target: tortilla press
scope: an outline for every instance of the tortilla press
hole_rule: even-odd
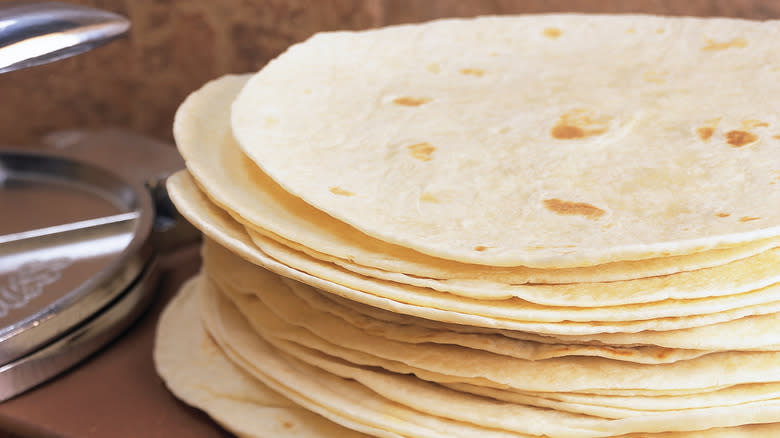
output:
[[[128,145],[93,145],[89,147],[68,147],[35,152],[0,148],[0,401],[13,397],[53,377],[89,356],[125,330],[152,301],[160,252],[197,239],[197,233],[177,215],[164,190],[163,177],[184,166],[174,148],[158,146],[152,150],[124,150]],[[130,27],[122,16],[94,9],[58,3],[33,3],[11,2],[0,4],[0,72],[12,71],[80,53],[120,36]],[[107,170],[121,165],[121,175]]]

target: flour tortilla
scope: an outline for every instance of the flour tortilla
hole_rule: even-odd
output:
[[[227,359],[221,349],[201,327],[197,301],[201,278],[197,277],[186,284],[165,310],[161,317],[156,337],[154,355],[156,368],[174,394],[186,402],[205,411],[224,427],[238,436],[247,437],[273,436],[282,438],[291,437],[358,437],[367,436],[333,423],[291,402],[245,372]],[[718,437],[751,437],[770,436],[774,433],[780,433],[780,425],[769,424],[723,429],[716,429],[694,435],[673,433],[658,435],[664,437],[687,437],[691,436]]]
[[[730,406],[763,400],[776,399],[780,397],[780,383],[769,383],[738,385],[715,391],[681,395],[633,396],[624,396],[551,392],[520,392],[494,389],[465,384],[452,383],[444,385],[458,391],[471,393],[510,402],[541,406],[573,412],[579,412],[609,418],[623,418],[627,415],[638,415],[642,412],[680,410],[722,406]]]
[[[290,48],[250,79],[232,105],[232,130],[243,151],[288,192],[369,235],[437,257],[487,265],[557,268],[690,253],[776,236],[780,233],[780,192],[774,184],[780,169],[779,140],[773,137],[780,125],[780,102],[766,97],[780,93],[773,41],[780,25],[777,21],[755,22],[741,20],[635,16],[532,15],[454,19],[364,31],[319,34]],[[548,27],[560,31],[558,39],[544,35]]]
[[[451,324],[404,315],[360,303],[332,294],[320,292],[316,295],[325,300],[333,302],[336,308],[346,308],[355,312],[343,314],[353,317],[358,324],[363,323],[372,324],[371,320],[399,324],[407,327],[409,335],[423,339],[445,339],[463,334],[498,334],[511,338],[551,344],[574,344],[620,346],[632,346],[651,345],[673,348],[718,351],[734,350],[775,351],[780,350],[780,333],[775,329],[780,323],[780,313],[751,316],[722,323],[686,329],[666,331],[646,331],[634,333],[605,333],[589,335],[543,335],[536,333]]]
[[[169,389],[181,400],[205,412],[226,429],[241,437],[317,438],[340,437],[360,438],[369,436],[342,427],[304,409],[269,388],[229,361],[219,347],[203,329],[199,315],[199,295],[202,280],[199,276],[187,281],[176,297],[168,304],[160,319],[155,339],[154,355],[155,367]]]
[[[543,289],[531,286],[515,287],[495,280],[499,276],[525,276],[526,283],[532,275],[559,280],[575,272],[596,282],[607,282],[604,272],[640,280],[649,271],[639,268],[636,273],[625,268],[640,265],[629,260],[649,259],[649,265],[678,272],[691,268],[685,264],[695,259],[707,266],[719,265],[711,261],[728,252],[735,260],[757,254],[755,252],[746,255],[744,247],[753,249],[777,238],[776,216],[757,200],[773,203],[778,192],[770,186],[778,175],[768,149],[771,133],[766,132],[777,120],[764,121],[763,113],[751,114],[749,119],[741,112],[750,106],[747,101],[756,100],[753,96],[727,96],[721,100],[730,104],[724,107],[715,107],[722,90],[745,91],[738,87],[709,87],[718,90],[694,107],[721,114],[711,128],[711,137],[703,138],[699,119],[692,118],[680,121],[679,114],[660,114],[656,109],[672,103],[675,110],[680,108],[666,96],[646,84],[633,89],[632,102],[638,102],[638,107],[626,109],[620,99],[625,96],[600,96],[600,101],[588,101],[590,90],[563,94],[579,98],[585,105],[603,105],[603,108],[572,108],[572,102],[537,99],[549,106],[550,112],[526,111],[540,120],[524,120],[522,117],[511,126],[548,129],[548,135],[562,130],[569,134],[583,133],[586,139],[564,141],[565,148],[546,149],[539,160],[532,154],[523,157],[528,170],[490,168],[497,162],[512,167],[517,163],[515,155],[506,155],[506,145],[491,141],[491,136],[532,141],[525,145],[545,145],[526,132],[519,134],[510,129],[486,133],[487,141],[481,144],[489,149],[474,155],[482,161],[452,155],[453,150],[468,150],[480,142],[466,145],[466,148],[458,149],[460,139],[474,140],[468,122],[453,127],[465,127],[463,133],[435,132],[446,140],[454,140],[455,149],[449,144],[433,146],[425,141],[409,145],[392,145],[395,149],[382,158],[391,164],[383,169],[382,160],[350,163],[348,172],[334,172],[333,168],[312,175],[311,181],[303,181],[300,192],[289,188],[299,182],[300,175],[285,174],[285,154],[296,154],[295,147],[311,147],[295,143],[288,150],[278,146],[292,139],[275,137],[273,141],[258,147],[282,161],[270,162],[282,175],[269,171],[287,189],[319,207],[318,196],[327,203],[336,195],[337,202],[331,202],[325,212],[306,207],[327,217],[326,212],[348,222],[323,221],[325,228],[337,223],[343,232],[354,231],[353,225],[369,234],[354,233],[352,237],[369,243],[357,246],[356,252],[336,236],[324,234],[320,241],[324,246],[311,248],[298,242],[321,225],[298,228],[298,224],[279,226],[275,215],[269,222],[285,233],[274,236],[275,229],[267,230],[233,210],[231,201],[223,204],[218,195],[222,189],[205,189],[229,213],[235,215],[238,225],[225,212],[209,205],[208,200],[185,189],[171,197],[184,199],[183,208],[218,243],[207,240],[205,252],[206,270],[223,280],[238,276],[238,283],[257,277],[244,273],[259,268],[241,260],[244,259],[361,303],[383,308],[382,312],[400,312],[415,316],[397,315],[401,320],[422,321],[421,326],[464,327],[453,323],[473,325],[477,335],[503,335],[504,330],[539,330],[540,334],[520,334],[519,336],[558,335],[558,341],[564,338],[576,339],[580,343],[600,342],[613,332],[615,339],[630,339],[624,332],[649,329],[667,331],[644,336],[647,331],[638,333],[635,339],[647,340],[655,337],[666,341],[673,334],[720,327],[713,331],[699,333],[722,333],[723,328],[739,321],[736,318],[759,320],[763,316],[757,314],[777,311],[772,300],[773,266],[754,262],[754,268],[738,269],[731,265],[732,273],[713,267],[720,279],[732,281],[724,288],[710,290],[710,284],[697,282],[710,274],[690,273],[646,290],[626,289],[625,295],[603,291],[608,303],[610,298],[622,304],[601,311],[596,303],[583,309],[564,306],[572,303],[563,301],[559,308],[522,304],[519,313],[511,312],[513,318],[500,313],[518,308],[503,306],[501,301],[480,307],[480,300],[516,296],[515,293],[534,293],[546,299]],[[352,429],[378,436],[528,436],[527,433],[571,436],[605,436],[633,431],[702,430],[713,426],[735,426],[750,422],[775,422],[780,417],[780,400],[772,396],[772,391],[757,384],[743,382],[776,382],[776,352],[719,352],[654,366],[593,357],[554,357],[536,362],[506,356],[458,344],[457,342],[428,345],[362,332],[357,325],[339,326],[332,318],[302,322],[296,318],[314,315],[290,312],[290,308],[252,305],[252,301],[265,305],[254,296],[263,296],[260,283],[254,283],[255,292],[229,293],[262,336],[260,338],[215,287],[203,284],[201,313],[221,348],[211,348],[211,351],[224,351],[233,362],[296,403]],[[740,75],[751,68],[742,64],[747,61],[764,60],[762,45],[755,50],[753,42],[763,33],[771,33],[778,24],[772,24],[768,32],[764,25],[745,25],[735,21],[724,21],[718,28],[711,21],[664,19],[670,26],[663,31],[676,41],[690,42],[695,29],[738,33],[729,41],[710,38],[695,52],[701,59],[691,64],[725,66],[717,77],[741,82]],[[518,371],[530,371],[531,378],[540,381],[532,383],[547,391],[560,391],[560,397],[547,396],[537,391],[525,397],[554,410],[504,403],[469,394],[476,391],[454,391],[405,374],[414,373],[428,380],[447,384],[462,382],[475,387],[502,390],[501,395],[529,387],[519,379]],[[466,262],[510,266],[505,270],[477,266],[470,273],[488,271],[486,276],[455,278],[447,276],[415,279],[404,270],[384,270],[383,263],[427,269],[432,265],[454,272]],[[660,398],[687,391],[689,400],[696,406],[684,409],[642,409],[658,400],[622,404],[610,396],[657,392]],[[238,421],[240,431],[247,424],[230,416],[251,416],[257,389],[251,387],[243,393],[248,398],[211,403],[212,415]],[[446,99],[399,97],[374,102],[374,113],[357,113],[357,118],[386,118],[388,103],[396,106],[416,106],[424,112]],[[640,81],[671,85],[673,99],[686,94],[686,81],[691,82],[689,72],[646,71]],[[261,101],[259,122],[249,128],[252,136],[257,128],[271,132],[291,121],[261,112],[269,109],[290,111],[289,102]],[[404,182],[413,185],[421,181],[435,185],[464,170],[468,183],[452,192],[413,191],[402,185]],[[351,130],[342,124],[341,137],[324,136],[337,156],[345,151],[339,148],[358,139],[355,145],[376,133],[372,127]],[[371,184],[362,185],[364,176],[386,175],[392,184],[400,174],[402,182],[399,197],[393,194],[395,187],[380,187],[366,204],[363,194],[351,191],[353,182],[361,189],[373,190]],[[569,24],[580,31],[581,22],[597,21],[597,28],[582,32],[598,41],[602,32],[614,30],[611,21],[602,26],[599,20],[620,21],[615,17],[580,18],[580,21],[554,15],[562,20],[557,26],[565,27],[569,35]],[[382,262],[382,257],[395,251],[365,251],[372,246],[370,234],[379,245],[371,249],[393,247],[384,240],[413,247],[414,250],[398,246],[401,253],[412,254],[399,262]],[[734,436],[757,433],[774,434],[774,425],[727,428],[711,434]],[[230,392],[219,393],[219,389],[204,397],[203,388],[178,389],[185,396],[208,407],[203,400],[220,400]],[[454,115],[463,116],[465,121],[506,114],[506,108],[483,107],[471,114],[468,110]],[[188,361],[209,370],[209,359],[187,359],[193,357],[182,354],[185,366],[171,358],[159,362],[174,364],[168,371],[169,380],[179,382],[170,369],[180,367],[186,369]],[[398,140],[397,133],[408,128],[413,131],[428,117],[404,119],[395,132],[384,131],[380,138]],[[695,148],[679,147],[684,131],[680,127],[688,128],[688,135],[709,145],[729,147],[729,153],[694,144]],[[383,235],[370,230],[388,219],[381,208],[390,207],[397,215],[391,219],[401,224],[396,229],[386,229]],[[627,153],[622,145],[639,146],[629,157],[642,165],[606,167],[616,157],[618,162],[626,162],[620,155]],[[679,203],[657,189],[671,182],[680,186]],[[410,245],[424,231],[434,238],[461,235],[461,242],[425,240]],[[474,67],[460,68],[457,73],[474,79],[493,73]],[[752,78],[774,85],[771,69],[757,70],[753,66]],[[326,188],[328,193],[319,193],[318,179],[332,177],[344,178],[337,185]],[[747,57],[710,60],[721,52],[746,49]],[[601,194],[589,190],[594,185],[575,178],[583,175],[585,180],[598,175],[599,183],[608,188]],[[372,146],[347,151],[359,161],[375,152]],[[627,205],[628,199],[621,192],[639,193],[647,206]],[[523,55],[547,57],[552,52],[554,61],[566,63],[565,58],[555,59],[556,50],[524,51]],[[561,40],[561,27],[544,28],[543,38]],[[207,132],[213,127],[206,111],[189,119],[199,121]],[[456,106],[475,103],[468,99],[472,90],[462,94],[458,91],[451,94],[466,98],[444,111],[459,111]],[[506,225],[541,226],[540,233],[517,232]],[[521,216],[511,209],[519,205],[512,196],[526,196],[530,209],[524,206]],[[234,186],[230,179],[199,178],[199,183]],[[622,70],[615,76],[636,74],[635,66],[616,63]],[[578,80],[602,85],[601,78],[593,78],[585,71],[584,78],[574,77],[575,86]],[[452,228],[447,222],[442,228],[437,215],[459,218]],[[724,344],[755,344],[727,334]],[[251,119],[258,107],[234,112],[234,120],[248,113]],[[661,126],[665,137],[647,133],[647,126]],[[230,127],[207,134],[230,139]],[[241,224],[251,229],[249,231],[270,239],[270,244],[258,243],[257,235],[247,233]],[[714,193],[730,183],[740,188],[728,187],[716,204]],[[453,74],[439,63],[427,72]],[[773,115],[772,103],[758,105],[758,110]],[[502,231],[509,237],[499,241],[499,246],[488,245]],[[615,42],[620,50],[632,45],[631,38]],[[533,370],[542,363],[549,367],[550,374],[541,374]],[[461,215],[476,205],[478,214],[473,219]],[[674,295],[703,301],[664,301]],[[564,195],[596,196],[585,200],[572,200],[563,198]],[[492,26],[486,34],[479,34],[480,44],[490,41]],[[355,263],[351,254],[380,263]],[[374,78],[366,74],[366,81],[358,86],[375,87]],[[594,284],[587,292],[596,297],[603,284]],[[695,160],[701,166],[693,171],[681,165]],[[214,257],[214,251],[224,250],[221,245],[229,247],[226,257]],[[185,388],[194,379],[184,378],[173,387]],[[199,138],[194,129],[184,135],[192,143]],[[726,400],[721,391],[734,391],[733,404]],[[335,38],[352,44],[353,32]],[[581,351],[598,351],[598,346],[573,346]],[[616,181],[635,186],[616,189],[610,183]],[[693,229],[678,228],[693,216]],[[658,149],[636,140],[650,140],[662,145]],[[446,123],[458,120],[445,115],[445,121],[436,127],[447,129]],[[285,279],[283,282],[292,290],[303,286]],[[420,162],[432,165],[422,169],[428,173],[419,179]],[[393,57],[392,51],[378,55],[380,62]],[[496,230],[481,230],[487,221],[496,224]],[[638,307],[621,307],[640,296]],[[558,113],[558,126],[544,127]],[[377,131],[392,129],[392,124],[379,123]],[[468,196],[469,185],[485,190]],[[502,57],[498,51],[474,60]],[[302,170],[312,165],[307,156],[301,160]],[[311,139],[316,148],[324,144],[316,135]],[[580,241],[565,243],[568,238],[579,233]],[[317,98],[323,90],[303,90]],[[637,281],[631,284],[653,285],[655,280]],[[334,115],[343,110],[343,106],[331,105]],[[589,392],[605,396],[596,402],[597,397],[576,392]],[[683,267],[673,267],[670,259],[683,262]],[[566,288],[557,288],[558,297],[566,296]],[[537,103],[534,99],[520,100],[520,105]],[[672,60],[677,53],[673,49],[664,54]],[[326,157],[321,163],[330,166],[334,157]],[[728,162],[722,169],[707,163]],[[235,95],[243,81],[233,81]],[[504,41],[508,47],[527,42]],[[512,201],[507,208],[495,199]],[[306,67],[310,59],[302,59],[298,67]],[[558,78],[554,69],[551,70],[553,86]],[[511,268],[521,262],[532,268]],[[232,99],[220,101],[218,107],[225,107]],[[586,46],[600,44],[585,40],[579,41]],[[419,286],[429,286],[440,291],[434,293]],[[241,168],[251,174],[251,162]],[[264,173],[253,177],[272,181]],[[714,230],[716,235],[708,235],[698,230]],[[454,297],[442,292],[460,293],[466,296]],[[651,35],[649,28],[640,28],[640,33]],[[420,201],[410,210],[408,200]],[[681,150],[692,156],[682,156],[673,153]],[[759,326],[745,327],[744,335]],[[771,255],[773,251],[764,251],[756,257]],[[687,434],[688,436],[709,436],[710,433]],[[411,170],[415,177],[407,178],[404,172]],[[498,23],[511,18],[490,18]],[[301,72],[294,68],[291,81]],[[257,94],[245,91],[251,101]],[[440,26],[448,30],[453,20]],[[651,232],[650,225],[664,224]],[[245,150],[246,136],[239,136]],[[722,206],[738,211],[725,213]],[[468,50],[472,34],[464,42]],[[191,376],[198,377],[203,370],[194,371]],[[667,147],[672,153],[657,154]],[[188,162],[191,170],[201,165]],[[557,379],[571,385],[565,389]],[[496,172],[482,174],[486,167]],[[335,247],[335,253],[320,250]],[[656,217],[644,222],[631,220]],[[295,197],[277,186],[287,197]],[[612,314],[601,320],[596,315]],[[502,172],[510,178],[500,181]],[[286,57],[278,63],[289,65]],[[394,78],[389,79],[391,85],[398,85]],[[413,34],[419,26],[409,26]],[[605,88],[618,90],[612,83]],[[561,96],[553,89],[550,96]],[[234,412],[223,413],[235,405]],[[685,436],[686,434],[664,434],[669,436]],[[551,193],[555,198],[541,199]],[[549,29],[557,38],[549,38]],[[747,145],[733,143],[748,140]],[[690,296],[711,291],[700,297]],[[530,200],[528,196],[544,195]],[[563,72],[564,80],[572,79]],[[357,198],[352,204],[347,198]],[[226,268],[226,262],[236,262]],[[723,385],[738,385],[727,389]],[[249,151],[255,161],[259,158]],[[556,214],[550,219],[542,216]],[[597,416],[617,419],[605,420]]]
[[[538,304],[554,306],[599,307],[651,302],[672,299],[689,299],[736,294],[763,288],[777,283],[780,279],[780,249],[774,247],[745,258],[718,266],[669,274],[622,280],[575,282],[563,284],[508,284],[480,278],[455,278],[445,279],[429,278],[367,267],[342,259],[317,252],[297,243],[258,229],[250,224],[243,223],[253,241],[262,249],[270,240],[322,261],[331,263],[360,275],[436,290],[466,297],[487,300],[496,300],[516,297]],[[757,248],[764,245],[773,245],[770,240],[752,244]],[[241,216],[233,215],[236,220],[241,221]]]
[[[453,382],[474,383],[495,388],[543,392],[561,391],[566,392],[599,389],[638,389],[663,390],[707,388],[712,386],[780,381],[779,352],[723,352],[667,364],[648,365],[600,358],[571,356],[537,361],[518,359],[460,346],[413,344],[393,341],[341,326],[317,325],[316,331],[291,324],[269,310],[263,301],[254,296],[234,293],[223,289],[251,324],[268,339],[270,336],[301,345],[361,365],[381,367],[396,373],[413,373],[423,379],[446,383]]]
[[[695,430],[747,421],[775,421],[780,400],[770,400],[731,406],[676,411],[642,412],[638,415],[615,419],[579,415],[561,411],[553,411],[520,404],[506,404],[496,400],[472,397],[471,394],[447,391],[444,387],[428,383],[414,377],[383,373],[346,364],[337,359],[291,343],[268,338],[269,342],[283,351],[330,372],[354,378],[378,393],[394,401],[411,406],[425,413],[442,417],[470,421],[478,424],[517,431],[548,429],[551,436],[565,436],[559,431],[568,427],[588,427],[589,431],[566,434],[570,436],[613,436],[627,430],[665,431],[672,430]],[[717,415],[722,415],[729,418],[712,418]],[[539,423],[529,424],[533,419]]]
[[[212,204],[200,191],[189,189],[193,186],[190,176],[184,171],[170,177],[168,181],[169,194],[179,208],[180,212],[212,239],[254,264],[342,297],[357,299],[360,303],[344,300],[345,305],[359,306],[363,311],[372,313],[372,317],[399,318],[405,320],[414,316],[422,319],[412,318],[416,325],[428,324],[436,328],[469,332],[479,331],[483,327],[491,329],[511,329],[502,333],[542,342],[562,343],[554,338],[515,331],[516,327],[511,322],[488,320],[470,315],[421,308],[363,294],[351,289],[328,282],[281,264],[260,251],[253,244],[243,228],[226,213]],[[663,332],[645,331],[629,335],[621,334],[598,334],[570,336],[555,335],[566,338],[563,343],[599,342],[628,345],[641,344],[680,348],[710,350],[727,348],[736,349],[741,345],[743,349],[778,349],[771,346],[780,344],[776,330],[769,330],[778,317],[775,313],[760,317],[749,317],[727,323],[679,331],[684,335],[678,336],[676,331],[667,333]]]
[[[621,307],[599,308],[553,308],[515,300],[493,301],[476,300],[409,286],[358,276],[349,272],[268,241],[261,251],[286,265],[332,283],[326,290],[340,294],[342,290],[334,285],[346,286],[347,298],[380,307],[387,306],[386,298],[404,307],[400,312],[433,319],[479,326],[488,326],[555,335],[573,335],[603,333],[633,333],[646,330],[666,331],[718,323],[752,315],[780,312],[780,302],[774,301],[734,308],[715,313],[645,319],[630,319],[626,314],[641,318],[651,318],[653,304],[678,312],[683,303],[649,303],[646,311],[641,305]],[[242,265],[241,259],[218,249],[221,255],[206,258],[223,266]],[[764,295],[762,291],[756,291],[758,299],[772,298],[771,292]],[[244,271],[251,275],[252,266],[245,264]],[[474,319],[469,324],[462,315],[467,315]],[[709,306],[706,301],[695,305]],[[732,297],[739,302],[743,297]],[[215,266],[216,271],[224,270]]]
[[[415,343],[424,343],[428,342],[469,346],[480,346],[484,349],[511,355],[513,350],[526,350],[525,345],[534,345],[531,357],[522,357],[535,360],[573,354],[588,356],[592,355],[614,359],[646,363],[661,363],[696,357],[712,351],[772,351],[779,350],[780,337],[773,328],[779,323],[780,315],[774,314],[743,318],[725,323],[697,328],[665,332],[642,332],[634,334],[607,334],[577,337],[573,336],[559,338],[524,332],[485,329],[438,322],[398,315],[357,303],[308,287],[293,286],[289,288],[294,296],[305,301],[307,306],[333,315],[344,322],[370,332],[392,339]],[[661,347],[647,341],[655,339],[665,342],[665,337],[676,341],[679,345],[675,347]],[[246,286],[228,279],[227,282],[238,287],[237,292],[255,293],[250,290],[240,290]],[[603,342],[605,338],[617,337],[618,343]],[[691,345],[705,345],[711,348],[701,349],[691,348]]]
[[[172,197],[184,215],[197,224],[208,235],[257,264],[280,274],[345,297],[388,310],[440,321],[468,325],[562,335],[577,335],[616,332],[637,332],[643,330],[680,328],[722,322],[749,315],[771,313],[778,302],[744,307],[725,312],[702,315],[627,322],[589,323],[559,323],[518,321],[473,313],[472,304],[482,307],[493,314],[508,311],[500,306],[487,306],[481,302],[472,300],[468,304],[464,299],[439,293],[421,291],[410,292],[396,285],[384,285],[385,293],[392,290],[397,301],[319,278],[328,278],[332,272],[343,275],[332,266],[319,264],[312,260],[304,260],[308,269],[313,266],[317,275],[311,275],[275,261],[254,247],[243,229],[229,219],[225,213],[218,210],[199,194],[179,187],[177,182],[186,176],[169,180],[169,189]],[[376,280],[358,278],[351,274],[345,279],[363,285],[362,289],[374,291],[378,284]],[[238,267],[246,262],[233,256]],[[430,306],[431,301],[439,301],[447,304]],[[245,270],[251,272],[251,266],[245,266]],[[229,253],[225,253],[225,257],[231,257]]]
[[[286,192],[241,153],[232,136],[229,123],[229,105],[248,78],[244,76],[224,76],[209,83],[188,97],[177,111],[174,128],[177,145],[194,177],[219,206],[239,218],[255,232],[273,236],[284,244],[323,258],[330,257],[346,266],[373,268],[402,275],[444,280],[466,280],[464,284],[451,284],[452,292],[486,298],[516,295],[542,304],[563,305],[562,301],[545,290],[534,295],[534,288],[514,288],[506,286],[530,283],[571,283],[611,281],[662,275],[720,265],[756,254],[778,245],[780,239],[772,238],[749,243],[732,248],[714,250],[686,255],[647,259],[640,262],[622,261],[587,268],[537,269],[523,267],[505,268],[458,263],[433,257],[370,237],[314,208]],[[562,297],[574,301],[579,295],[585,298],[569,304],[592,305],[583,289],[578,295]],[[626,304],[633,299],[601,296],[606,304]],[[654,295],[644,292],[645,300],[664,299],[661,293]],[[743,285],[741,290],[761,287]],[[755,278],[762,279],[768,277],[759,273]],[[470,287],[467,281],[479,280]]]
[[[643,430],[706,429],[712,426],[747,422],[765,422],[779,414],[774,402],[750,404],[724,409],[706,409],[636,417],[617,421],[519,405],[508,405],[431,385],[413,377],[355,367],[337,359],[281,341],[272,341],[276,348],[285,348],[285,353],[276,350],[254,332],[231,304],[217,293],[205,295],[206,300],[201,308],[206,325],[231,358],[251,373],[284,394],[304,402],[306,406],[331,417],[337,422],[352,421],[356,418],[407,436],[526,437],[529,430],[533,434],[550,434],[554,436],[584,437],[613,436],[616,431],[635,429]],[[320,369],[309,366],[308,362],[316,362]]]
[[[593,356],[639,363],[667,363],[690,359],[711,353],[712,351],[671,349],[649,346],[629,348],[595,345],[548,344],[511,338],[497,334],[476,334],[442,333],[441,339],[420,336],[420,331],[414,325],[396,324],[365,318],[347,308],[333,306],[312,288],[296,282],[287,281],[269,271],[260,270],[251,280],[256,286],[249,291],[238,289],[246,286],[224,275],[215,275],[211,278],[224,290],[230,290],[232,294],[250,294],[261,299],[270,310],[288,323],[302,327],[327,339],[348,339],[352,333],[361,336],[377,336],[383,338],[372,341],[379,345],[387,340],[402,343],[417,344],[421,350],[432,344],[449,344],[493,353],[510,358],[529,360],[538,360],[569,356]],[[240,288],[233,287],[238,283]]]
[[[284,356],[255,334],[241,315],[229,301],[207,288],[201,296],[201,314],[204,325],[232,362],[236,364],[273,389],[306,408],[347,427],[360,430],[371,429],[371,433],[380,437],[419,437],[444,438],[455,435],[453,431],[475,434],[483,431],[469,425],[423,416],[405,407],[376,396],[368,389],[352,381],[321,372],[291,357]],[[484,430],[486,437],[505,438],[506,434]],[[524,438],[530,435],[517,435]]]
[[[693,299],[672,299],[613,306],[604,305],[596,306],[599,297],[591,295],[591,306],[580,307],[569,304],[558,306],[549,306],[512,298],[504,300],[482,300],[458,296],[400,283],[356,275],[335,265],[320,261],[264,237],[256,236],[253,240],[260,250],[287,265],[331,281],[369,293],[397,300],[440,308],[489,316],[529,321],[632,321],[701,315],[728,311],[759,304],[763,305],[777,301],[780,297],[780,283],[770,285],[760,289],[730,295],[726,294]],[[589,284],[597,295],[599,290],[616,295],[620,294],[625,282]],[[554,285],[549,288],[566,288],[562,296],[577,296],[581,285]],[[707,294],[717,285],[701,288],[701,293]],[[635,285],[625,285],[630,291]],[[648,284],[647,289],[652,292],[653,287]],[[587,285],[583,293],[588,296]],[[772,308],[766,305],[765,310]],[[643,279],[636,282],[652,279]]]

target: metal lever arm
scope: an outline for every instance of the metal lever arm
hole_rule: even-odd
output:
[[[110,41],[124,34],[130,27],[129,21],[120,15],[96,9],[75,5],[56,2],[0,2],[0,73],[7,72],[50,62],[84,52]]]

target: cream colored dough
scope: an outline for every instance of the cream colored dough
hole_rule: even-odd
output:
[[[219,347],[204,330],[199,315],[199,296],[202,278],[196,277],[185,284],[176,296],[168,305],[160,318],[155,340],[154,355],[155,367],[169,389],[181,400],[205,412],[226,429],[239,436],[247,438],[276,437],[283,438],[359,438],[368,436],[342,427],[304,409],[269,388],[229,361]]]
[[[332,260],[361,273],[361,266],[385,271],[395,279],[410,281],[417,277],[432,279],[426,285],[477,298],[496,298],[514,296],[545,304],[593,305],[586,284],[577,294],[570,294],[566,287],[556,295],[547,288],[522,287],[524,283],[563,283],[613,281],[668,274],[719,265],[760,253],[777,245],[777,239],[766,239],[733,248],[714,250],[689,255],[649,259],[638,262],[617,262],[586,268],[551,269],[505,268],[458,263],[429,256],[372,238],[312,207],[286,192],[245,157],[235,145],[228,121],[229,104],[246,81],[246,76],[226,76],[210,83],[188,97],[178,110],[174,127],[177,144],[198,184],[205,189],[215,202],[258,232],[326,261]],[[652,293],[644,288],[640,294],[609,295],[601,294],[598,299],[612,305],[661,299],[665,296],[680,298],[691,291],[674,287],[674,282]],[[769,284],[774,273],[760,271],[751,284],[745,282],[745,275],[731,280],[735,288],[745,290],[760,287],[758,283]],[[714,289],[712,293],[731,289],[727,283],[722,289]],[[434,279],[453,280],[441,284]]]
[[[256,334],[230,303],[215,293],[201,306],[206,325],[231,358],[249,372],[293,399],[305,393],[307,407],[328,413],[335,422],[350,421],[357,417],[380,428],[414,437],[460,436],[465,437],[526,437],[528,432],[564,437],[581,437],[614,436],[616,431],[631,429],[706,429],[711,425],[768,420],[776,413],[772,403],[729,407],[730,415],[717,415],[724,410],[710,409],[639,417],[616,421],[519,405],[497,404],[489,400],[433,386],[411,376],[404,376],[351,366],[347,363],[282,341],[273,341],[274,347],[286,349],[284,355]],[[316,369],[307,363],[316,363]],[[687,436],[672,434],[665,436]]]
[[[773,43],[780,23],[738,20],[633,16],[587,16],[572,14],[446,20],[358,32],[323,33],[290,48],[250,79],[232,105],[232,130],[243,151],[286,191],[373,237],[442,258],[488,265],[558,268],[697,252],[778,235],[780,192],[775,184],[780,167],[779,140],[774,137],[780,127],[780,102],[771,97],[780,93],[780,73]],[[557,29],[558,37],[548,37],[546,29]]]

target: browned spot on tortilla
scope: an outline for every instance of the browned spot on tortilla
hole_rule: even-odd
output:
[[[482,252],[485,251],[491,247],[479,245],[474,247],[474,251]]]
[[[584,129],[575,126],[565,125],[556,125],[552,131],[552,136],[557,139],[573,139],[586,137]]]
[[[420,196],[420,200],[424,202],[438,203],[441,201],[433,195],[433,194],[425,192]]]
[[[635,33],[635,29],[634,28],[631,28],[627,29],[626,33],[630,33],[631,34]]]
[[[441,71],[440,65],[436,63],[432,63],[428,65],[427,64],[426,68],[429,72],[437,74],[438,73]]]
[[[294,427],[294,424],[288,421],[284,421],[283,423],[283,427],[286,429],[290,429]]]
[[[709,140],[712,136],[714,132],[714,128],[712,127],[701,127],[696,129],[696,131],[700,138],[704,141],[705,141]]]
[[[714,133],[716,128],[720,121],[720,118],[709,119],[704,121],[704,125],[696,129],[697,134],[703,141],[707,141],[711,138]]]
[[[550,350],[550,353],[553,354],[567,353],[574,350],[573,346],[562,345],[560,346],[556,346],[555,345],[554,350]]]
[[[499,56],[499,53],[497,52],[491,52],[490,51],[489,56],[494,56],[492,57]]]
[[[478,77],[480,77],[484,75],[484,70],[480,69],[472,68],[465,68],[460,70],[460,73],[466,75],[470,75]]]
[[[648,71],[643,74],[643,79],[648,82],[657,83],[663,83],[667,80],[663,76],[668,75],[668,72],[662,72]]]
[[[755,143],[758,139],[757,135],[750,132],[738,130],[733,130],[726,133],[726,137],[727,143],[736,148],[742,147],[751,144]]]
[[[433,99],[424,97],[399,97],[395,99],[392,102],[398,105],[409,106],[419,106],[429,102]]]
[[[268,128],[274,127],[274,126],[278,125],[279,121],[277,118],[270,116],[269,116],[265,118],[265,126]]]
[[[353,196],[356,194],[355,193],[348,191],[336,186],[337,187],[331,187],[329,190],[331,193],[342,196]]]
[[[744,216],[739,219],[740,222],[746,222],[758,220],[760,219],[760,217],[756,217]]]
[[[665,29],[661,28],[658,28],[656,31],[656,33],[661,34],[665,32]]]
[[[634,352],[632,350],[606,346],[601,346],[602,349],[608,352],[610,352],[617,356],[620,356],[629,357],[634,355]]]
[[[553,27],[549,27],[544,29],[543,33],[546,37],[555,39],[556,38],[560,37],[562,35],[562,31],[560,29]]]
[[[596,117],[593,111],[582,109],[574,109],[562,115],[552,129],[551,132],[552,137],[561,140],[575,139],[588,137],[605,133],[608,129],[608,124],[611,119],[606,116]]]
[[[773,138],[778,139],[780,139],[780,134],[775,134],[777,135],[773,135]]]
[[[424,143],[420,143],[408,146],[408,148],[412,157],[422,161],[429,161],[432,159],[431,154],[435,151],[435,147],[426,142],[422,142]]]
[[[769,125],[768,123],[760,121],[761,120],[748,119],[750,120],[744,120],[742,123],[742,129],[746,130],[755,128],[760,127],[768,127]]]
[[[708,39],[706,45],[701,48],[701,50],[706,51],[717,51],[724,50],[732,48],[743,48],[747,46],[748,42],[743,38],[738,37],[726,42],[718,42],[712,39]]]
[[[594,220],[599,218],[605,214],[605,211],[599,208],[587,203],[567,201],[555,198],[543,200],[546,209],[560,215],[579,215]]]
[[[717,213],[716,216],[721,218],[725,218],[730,216],[730,214],[729,213],[725,213],[721,212],[722,213]]]

